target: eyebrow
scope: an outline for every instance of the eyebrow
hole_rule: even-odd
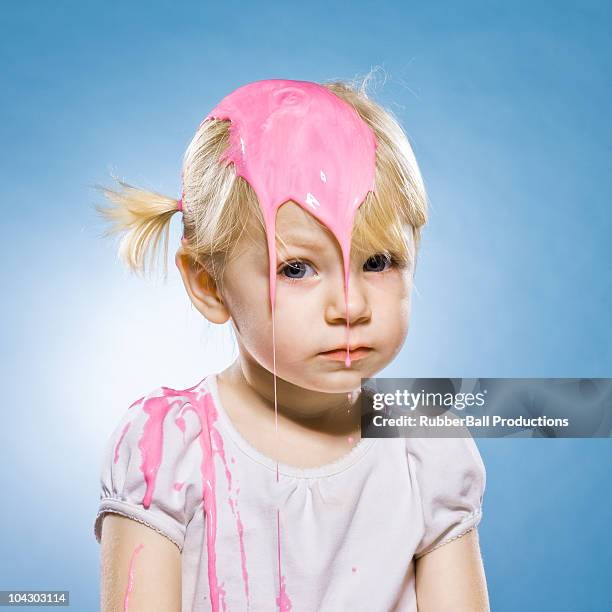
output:
[[[314,238],[302,235],[303,236],[284,235],[286,236],[279,237],[279,243],[281,239],[287,246],[287,248],[297,248],[316,249],[320,249],[324,247],[321,241]]]

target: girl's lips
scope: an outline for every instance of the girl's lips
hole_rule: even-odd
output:
[[[373,349],[366,347],[359,347],[359,348],[349,351],[350,360],[353,361],[366,357]],[[326,358],[334,360],[338,360],[345,361],[347,352],[345,348],[344,350],[336,350],[320,353],[320,355]]]

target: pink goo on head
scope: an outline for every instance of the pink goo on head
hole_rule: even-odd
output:
[[[278,208],[287,201],[292,200],[313,215],[333,233],[341,248],[344,266],[344,285],[348,327],[348,285],[351,238],[355,212],[370,191],[374,191],[376,141],[375,134],[353,107],[324,87],[314,82],[275,79],[254,82],[241,87],[224,98],[204,119],[230,120],[230,145],[220,160],[235,164],[236,174],[248,182],[257,195],[265,222],[269,259],[271,309],[274,314],[276,279],[275,221]]]

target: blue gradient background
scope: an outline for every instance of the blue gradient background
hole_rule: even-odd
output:
[[[92,208],[101,199],[89,186],[109,182],[111,172],[135,184],[178,197],[182,154],[200,121],[220,98],[246,82],[267,78],[318,80],[352,77],[380,65],[373,95],[399,117],[410,137],[428,188],[432,208],[420,257],[410,333],[401,355],[381,376],[524,377],[612,377],[611,187],[610,46],[611,4],[606,2],[351,2],[306,2],[228,3],[225,11],[203,2],[60,2],[3,3],[1,22],[1,129],[3,298],[1,302],[3,387],[2,428],[0,589],[69,589],[75,611],[98,609],[99,547],[93,536],[102,448],[121,414],[133,400],[161,384],[184,388],[230,363],[235,352],[227,329],[209,326],[191,306],[172,260],[180,235],[180,214],[172,220],[168,280],[141,280],[125,271],[116,260],[116,241],[99,239],[104,227]],[[611,610],[609,579],[612,559],[609,529],[611,446],[609,440],[514,440],[477,440],[488,474],[481,542],[492,607],[494,611]]]

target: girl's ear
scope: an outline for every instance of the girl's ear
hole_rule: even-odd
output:
[[[175,262],[180,272],[186,290],[192,302],[198,311],[208,320],[213,323],[222,324],[229,320],[230,314],[224,304],[214,280],[210,274],[204,269],[195,266],[188,255],[179,247],[175,257]]]

